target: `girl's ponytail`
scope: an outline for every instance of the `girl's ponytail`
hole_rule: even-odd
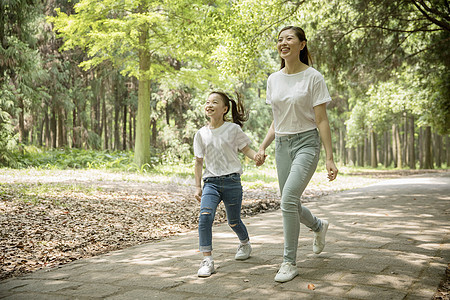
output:
[[[224,120],[225,120],[225,116],[230,110],[230,102],[232,103],[231,104],[232,121],[241,127],[242,127],[244,122],[248,120],[248,113],[246,112],[240,97],[238,93],[236,93],[237,98],[237,102],[226,94],[222,92],[219,92],[215,91],[210,93],[211,94],[216,94],[220,95],[223,100],[225,105],[228,109],[224,116]]]

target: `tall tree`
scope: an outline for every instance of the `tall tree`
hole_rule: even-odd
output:
[[[57,10],[57,17],[49,19],[55,24],[55,29],[64,39],[64,49],[70,49],[80,47],[85,50],[90,58],[81,64],[84,68],[89,68],[109,59],[115,66],[122,70],[122,74],[135,77],[139,79],[138,94],[138,111],[136,128],[135,163],[140,166],[150,162],[150,82],[161,78],[166,74],[171,73],[173,69],[166,58],[173,57],[180,59],[188,58],[193,62],[197,60],[206,63],[207,51],[206,45],[212,41],[210,27],[218,13],[213,10],[222,3],[211,4],[207,1],[181,1],[147,0],[133,1],[129,0],[119,2],[111,0],[96,1],[92,0],[82,0],[74,6],[75,13],[70,15]]]

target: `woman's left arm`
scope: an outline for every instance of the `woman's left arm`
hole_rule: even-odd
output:
[[[328,179],[331,181],[335,179],[338,173],[338,170],[334,162],[331,137],[331,132],[327,115],[326,108],[326,103],[314,107],[315,116],[317,127],[318,127],[322,142],[324,146],[326,154],[326,168],[328,172]]]

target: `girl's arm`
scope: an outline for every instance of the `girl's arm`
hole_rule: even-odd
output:
[[[318,127],[322,142],[324,146],[326,154],[326,168],[328,172],[328,177],[330,181],[334,180],[338,174],[338,170],[334,162],[332,147],[331,137],[331,133],[328,119],[326,109],[326,103],[319,105],[314,107],[315,116],[317,127]]]
[[[196,187],[195,198],[199,201],[201,201],[202,191],[202,185],[201,185],[203,166],[203,158],[196,157],[195,164],[195,181]]]
[[[259,166],[263,164],[265,162],[258,159],[256,151],[255,151],[247,145],[240,151],[242,152],[249,158],[255,161],[256,162],[256,166]]]
[[[265,153],[265,149],[272,143],[275,138],[274,122],[272,121],[271,125],[267,133],[265,138],[262,143],[257,154],[257,159],[263,160],[262,161],[263,163],[266,157]]]

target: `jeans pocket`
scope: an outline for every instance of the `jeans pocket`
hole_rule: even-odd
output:
[[[275,142],[275,150],[278,151],[280,150],[282,143],[282,142],[276,139]]]
[[[239,174],[234,174],[236,175],[233,175],[229,177],[231,181],[235,183],[239,183],[241,182],[241,178]]]

